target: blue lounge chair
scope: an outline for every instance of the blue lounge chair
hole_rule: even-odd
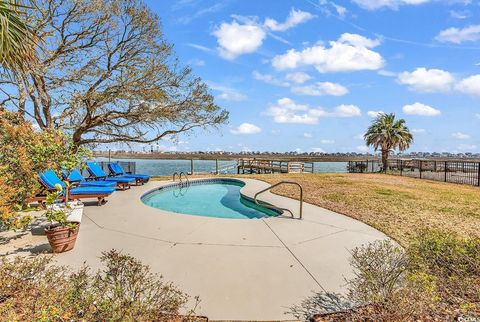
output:
[[[91,198],[97,198],[99,206],[105,201],[105,198],[114,192],[116,188],[108,187],[75,187],[68,190],[69,199],[73,200]],[[55,184],[59,184],[64,190],[63,194],[65,195],[66,186],[64,182],[57,176],[55,172],[51,170],[48,170],[42,173],[39,173],[40,181],[47,191],[52,191],[56,190]]]
[[[130,188],[130,184],[135,182],[135,178],[117,177],[108,177],[107,175],[102,169],[96,162],[86,162],[88,172],[90,173],[91,177],[95,179],[96,180],[101,180],[113,182],[116,182],[117,186],[125,190],[126,188]]]
[[[125,172],[119,163],[108,163],[108,167],[110,171],[111,174],[116,177],[120,176],[128,178],[133,178],[135,179],[137,184],[139,183],[143,184],[149,181],[150,177],[149,175],[141,174],[129,174]]]
[[[74,185],[80,186],[83,187],[110,187],[115,188],[116,186],[116,182],[111,181],[99,180],[93,180],[87,181],[85,178],[78,169],[73,169],[69,174],[68,171],[62,171],[62,173],[63,179],[68,181]]]

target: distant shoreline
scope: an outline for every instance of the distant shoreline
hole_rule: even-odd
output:
[[[110,157],[113,159],[134,159],[157,160],[236,160],[242,158],[252,158],[268,160],[289,161],[314,162],[343,162],[354,161],[379,160],[379,158],[373,155],[355,156],[342,155],[338,156],[332,155],[328,155],[312,156],[308,155],[264,154],[247,155],[245,154],[221,154],[199,153],[139,153],[117,152],[111,152]],[[401,156],[403,157],[392,156],[391,159],[401,158],[404,159],[424,159],[440,161],[451,161],[455,160],[464,161],[480,161],[479,158],[440,157],[431,157]],[[103,157],[108,158],[110,153],[106,152],[94,152],[94,157]]]
[[[277,155],[256,155],[234,154],[215,154],[185,153],[180,154],[162,153],[117,153],[111,152],[110,157],[113,159],[135,159],[158,160],[235,160],[243,158],[253,158],[267,160],[292,161],[315,162],[341,162],[354,161],[375,160],[378,158],[374,156],[316,156],[294,155],[285,155],[281,154]],[[109,157],[108,152],[95,152],[94,157]]]

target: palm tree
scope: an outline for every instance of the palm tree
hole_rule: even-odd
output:
[[[36,53],[35,49],[36,43],[36,38],[28,24],[22,18],[22,10],[29,8],[23,5],[16,0],[0,0],[0,63],[2,67],[14,72],[20,70],[24,70],[28,64],[36,59]]]
[[[381,113],[371,124],[364,136],[367,146],[373,146],[376,152],[379,148],[381,150],[382,158],[383,170],[387,171],[387,163],[390,152],[396,149],[400,151],[405,151],[413,142],[413,137],[405,123],[406,123],[404,119],[396,120],[393,113],[389,114]]]

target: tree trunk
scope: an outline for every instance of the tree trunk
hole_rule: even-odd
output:
[[[82,132],[81,132],[77,129],[72,136],[72,153],[76,153],[77,152],[80,145],[80,142],[82,138]]]
[[[382,155],[382,159],[383,169],[386,174],[387,171],[388,162],[389,150],[387,149],[382,149],[381,153]]]

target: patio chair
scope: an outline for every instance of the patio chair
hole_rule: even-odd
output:
[[[51,192],[56,190],[56,185],[59,184],[63,189],[62,196],[65,201],[66,191],[68,189],[68,200],[79,200],[83,199],[96,198],[98,201],[98,207],[105,202],[105,198],[114,192],[116,188],[108,187],[80,187],[68,188],[63,181],[57,176],[55,172],[51,170],[48,170],[42,173],[39,173],[39,182],[41,183],[45,190]],[[40,194],[36,196],[28,199],[27,202],[32,201],[45,202],[46,194]]]
[[[141,174],[130,174],[125,172],[119,163],[108,163],[108,167],[109,169],[111,174],[115,177],[121,176],[122,177],[130,178],[134,178],[136,182],[136,184],[143,184],[149,181],[150,177],[149,175]]]
[[[86,162],[87,168],[88,171],[93,179],[101,181],[101,180],[106,181],[115,182],[119,188],[120,187],[123,190],[130,188],[130,184],[135,182],[135,178],[119,177],[109,177],[96,162],[93,162],[89,161],[91,162]]]
[[[115,188],[117,184],[115,184],[117,183],[112,181],[98,180],[92,179],[94,180],[87,180],[81,173],[78,169],[73,169],[70,173],[67,171],[62,171],[62,175],[63,179],[68,181],[69,182],[74,186],[87,187],[110,187]]]

